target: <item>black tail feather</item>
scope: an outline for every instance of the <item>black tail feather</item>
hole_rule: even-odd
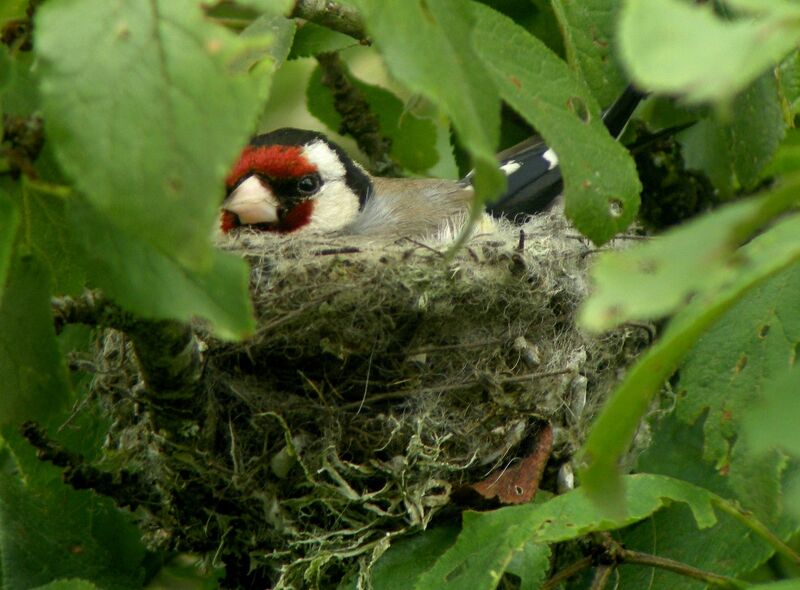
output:
[[[487,211],[494,216],[504,216],[512,219],[537,213],[546,210],[563,190],[563,177],[552,152],[540,137],[534,137],[504,151],[498,156],[501,166],[510,166],[516,169],[508,172],[508,185],[506,191],[495,201],[487,206]],[[646,95],[629,84],[617,99],[603,114],[603,121],[612,136],[618,138],[639,103]]]

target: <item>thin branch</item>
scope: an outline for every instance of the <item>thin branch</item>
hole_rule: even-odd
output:
[[[400,171],[390,157],[391,141],[381,133],[379,120],[361,90],[352,82],[346,66],[337,53],[322,53],[316,57],[322,69],[322,84],[330,90],[333,96],[335,109],[342,117],[339,133],[351,135],[355,139],[362,152],[369,157],[371,169],[380,176],[397,176]]]
[[[615,566],[608,564],[601,564],[596,569],[590,590],[604,590],[606,587],[611,576],[615,570]]]
[[[196,396],[196,389],[200,382],[200,355],[198,343],[189,325],[171,320],[143,320],[120,308],[97,291],[87,291],[78,297],[58,297],[51,301],[56,332],[60,332],[68,324],[76,323],[115,329],[127,334],[132,340],[145,388],[141,394],[151,403],[160,407],[177,409],[185,407],[183,400]]]
[[[362,42],[367,42],[367,35],[361,17],[356,10],[330,0],[298,0],[290,16],[307,20],[328,28],[348,35]]]
[[[541,590],[552,590],[571,577],[590,567],[594,564],[594,558],[591,556],[587,556],[569,565],[565,568],[554,575],[542,585]]]
[[[63,468],[62,477],[65,483],[77,490],[90,489],[114,499],[119,506],[134,510],[141,505],[152,507],[160,506],[164,499],[150,486],[142,482],[138,474],[122,469],[115,475],[100,470],[91,465],[80,455],[67,450],[59,443],[49,438],[44,428],[34,422],[27,422],[21,426],[21,434],[37,451],[37,455],[40,460],[47,461],[58,467]]]
[[[606,541],[595,546],[596,553],[585,557],[573,563],[554,575],[542,586],[542,590],[552,590],[569,578],[593,565],[598,564],[598,569],[594,578],[592,589],[603,589],[616,566],[623,564],[642,565],[666,570],[687,577],[702,581],[709,585],[727,590],[741,590],[750,586],[746,583],[733,578],[709,572],[681,562],[666,558],[623,548],[619,543],[607,536]]]
[[[699,569],[687,564],[666,558],[621,548],[618,558],[620,563],[636,564],[660,568],[687,577],[699,580],[716,587],[731,590],[740,590],[749,587],[749,584],[735,579]]]
[[[744,510],[732,502],[718,497],[712,497],[713,504],[740,522],[760,537],[774,548],[779,553],[787,558],[797,565],[800,565],[800,555],[785,543],[749,512]]]

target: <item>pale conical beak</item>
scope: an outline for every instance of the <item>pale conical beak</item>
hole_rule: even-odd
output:
[[[251,176],[239,184],[223,203],[221,208],[237,215],[241,224],[278,223],[278,202],[271,191],[255,176]]]

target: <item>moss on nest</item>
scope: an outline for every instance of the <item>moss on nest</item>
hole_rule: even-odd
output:
[[[226,584],[275,584],[279,587],[327,587],[360,564],[364,572],[393,537],[425,528],[435,516],[454,510],[453,493],[514,461],[546,420],[555,428],[554,464],[567,462],[582,440],[586,424],[619,375],[647,343],[647,330],[624,328],[597,339],[575,327],[575,310],[585,294],[585,269],[590,248],[559,216],[541,216],[527,223],[522,245],[518,226],[504,226],[474,237],[451,260],[443,240],[380,242],[348,238],[294,238],[244,233],[224,247],[241,252],[252,264],[252,291],[259,324],[257,335],[243,343],[220,342],[197,326],[204,350],[202,387],[178,418],[166,420],[136,396],[141,385],[129,343],[116,332],[107,333],[100,344],[100,368],[93,384],[115,420],[107,444],[106,463],[137,472],[161,499],[139,509],[148,540],[154,546],[204,554],[227,564]]]

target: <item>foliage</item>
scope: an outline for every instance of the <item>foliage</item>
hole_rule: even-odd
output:
[[[478,203],[490,201],[504,186],[493,153],[535,127],[560,156],[567,215],[578,230],[601,246],[636,220],[641,186],[632,157],[605,130],[598,116],[630,80],[653,94],[638,113],[652,131],[691,124],[675,136],[688,168],[707,175],[724,204],[637,246],[598,254],[594,268],[595,295],[583,307],[582,325],[597,332],[628,322],[665,320],[667,325],[650,351],[629,371],[594,423],[582,453],[579,489],[528,505],[464,515],[462,529],[446,526],[394,542],[373,568],[373,587],[459,588],[536,587],[565,567],[576,538],[618,561],[622,587],[681,588],[689,565],[701,569],[701,582],[735,588],[752,579],[765,589],[798,587],[800,561],[791,546],[800,527],[799,424],[800,276],[800,162],[795,124],[800,103],[800,8],[792,0],[533,0],[351,0],[373,45],[366,49],[328,18],[310,24],[287,16],[296,3],[254,0],[235,2],[100,0],[11,0],[0,7],[0,110],[4,116],[0,153],[0,546],[0,579],[3,588],[138,588],[148,581],[166,558],[145,551],[130,515],[97,496],[66,487],[57,468],[41,463],[18,432],[21,421],[35,418],[69,447],[91,458],[108,428],[101,419],[71,418],[71,406],[86,403],[87,379],[79,363],[91,345],[90,331],[71,326],[55,335],[49,297],[100,288],[135,317],[153,321],[203,319],[221,339],[243,339],[255,329],[244,261],[215,249],[210,238],[226,172],[250,134],[263,128],[291,96],[304,96],[308,77],[308,111],[336,131],[338,116],[309,55],[339,50],[395,149],[391,155],[409,175],[452,169],[465,153],[474,172]],[[637,475],[622,475],[619,465],[638,430],[652,428],[651,446],[638,458]],[[362,75],[367,62],[390,73],[381,83]],[[648,427],[640,422],[647,412],[658,416]],[[308,121],[304,103],[292,115]]]

